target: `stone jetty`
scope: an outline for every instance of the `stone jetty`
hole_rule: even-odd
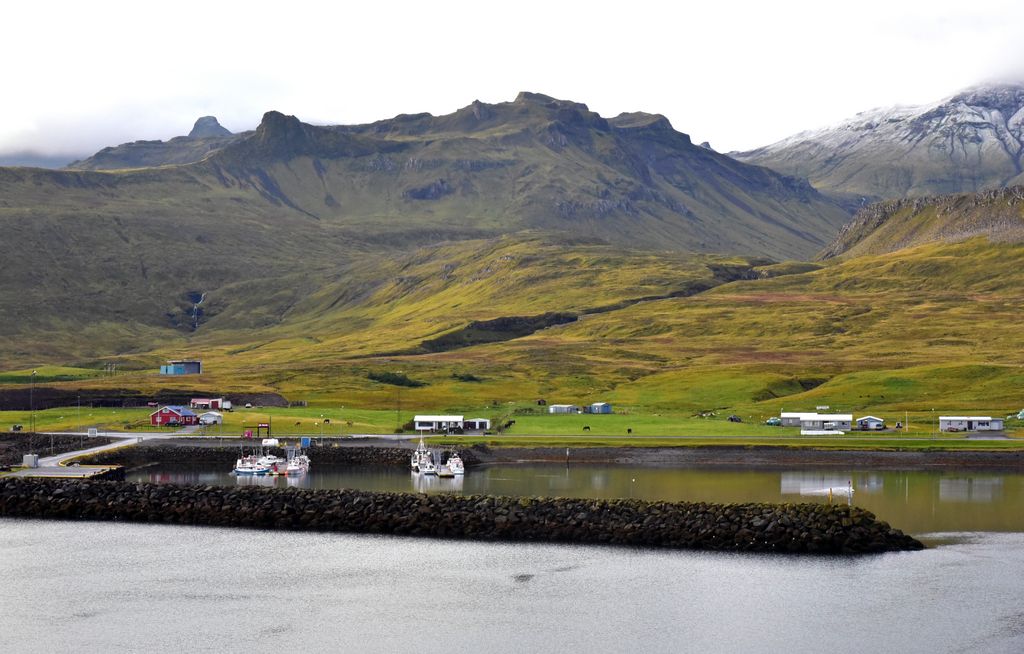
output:
[[[114,464],[130,467],[159,463],[186,461],[191,464],[218,464],[230,468],[240,455],[239,445],[190,445],[186,444],[164,445],[141,444],[137,446],[108,451],[80,459],[82,463],[107,465]],[[363,465],[408,466],[413,450],[408,448],[380,447],[354,447],[314,446],[305,450],[316,466],[327,465]],[[267,453],[284,456],[286,451],[281,448],[263,448]],[[467,466],[477,461],[474,456],[468,454],[462,457]],[[249,445],[241,447],[247,452],[251,452],[254,446]]]
[[[921,549],[924,545],[874,517],[870,512],[855,507],[814,504],[722,504],[552,498],[524,498],[281,488],[159,485],[143,483],[25,479],[0,478],[0,516],[86,520],[108,520],[156,523],[401,535],[482,540],[607,544],[706,550],[822,554],[857,554]]]

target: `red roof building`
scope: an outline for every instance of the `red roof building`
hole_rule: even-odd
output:
[[[151,424],[155,426],[174,425],[194,425],[199,423],[198,415],[186,407],[176,406],[165,406],[150,414]]]

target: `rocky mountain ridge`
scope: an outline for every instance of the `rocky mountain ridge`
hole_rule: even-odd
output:
[[[68,170],[88,170],[92,171],[115,170],[155,167],[166,165],[180,165],[198,162],[210,153],[220,149],[232,142],[244,137],[248,132],[235,135],[221,125],[214,116],[199,117],[188,135],[171,138],[167,141],[155,140],[141,140],[104,148],[90,157],[72,162],[64,168]]]
[[[1001,83],[976,86],[929,105],[884,108],[863,112],[839,125],[800,133],[776,143],[751,151],[731,154],[739,160],[766,166],[784,173],[808,178],[817,189],[825,192],[856,196],[868,200],[972,192],[1024,183],[1024,83]]]

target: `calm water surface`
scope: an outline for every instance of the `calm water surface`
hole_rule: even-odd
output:
[[[1024,652],[1024,534],[967,534],[954,543],[919,552],[852,558],[779,557],[556,545],[496,544],[330,534],[286,533],[194,527],[0,519],[0,612],[5,652],[405,652],[970,652]]]
[[[845,471],[804,469],[788,471],[731,470],[626,466],[536,464],[471,467],[464,478],[447,479],[413,474],[401,467],[325,467],[315,465],[309,474],[301,478],[236,478],[221,466],[168,465],[144,468],[131,473],[130,480],[161,483],[288,486],[320,488],[351,488],[379,491],[415,491],[483,494],[623,498],[631,497],[654,500],[726,502],[827,502],[828,488],[844,493],[852,481],[854,502],[906,532],[916,534],[951,531],[981,531],[1024,532],[1024,475],[997,473],[876,471],[863,469]],[[834,492],[833,501],[846,502]]]
[[[358,535],[272,532],[219,528],[0,519],[0,617],[5,652],[251,652],[255,651],[474,652],[1024,652],[1024,476],[1016,474],[850,470],[741,471],[603,466],[526,465],[473,467],[463,479],[421,479],[400,468],[315,467],[303,479],[236,479],[219,467],[165,466],[136,470],[130,479],[162,483],[259,484],[323,488],[708,501],[827,501],[827,489],[854,486],[854,502],[933,545],[927,551],[848,558],[785,557],[540,544],[497,544]]]

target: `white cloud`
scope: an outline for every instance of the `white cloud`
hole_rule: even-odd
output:
[[[47,153],[82,153],[127,140],[165,138],[187,132],[198,115],[215,114],[233,131],[254,127],[265,110],[277,109],[320,124],[366,122],[402,113],[446,113],[477,99],[493,102],[511,99],[519,90],[533,90],[584,102],[607,116],[634,109],[665,113],[676,127],[723,150],[753,147],[884,104],[928,102],[987,78],[1024,72],[1014,69],[1024,53],[1024,5],[1004,0],[909,2],[866,0],[855,4],[811,2],[719,2],[710,7],[639,0],[630,3],[521,1],[513,4],[462,2],[319,3],[297,0],[287,3],[215,3],[188,0],[158,6],[137,2],[23,2],[7,8],[0,32],[0,55],[5,62],[5,100],[0,106],[0,152],[31,149]]]

